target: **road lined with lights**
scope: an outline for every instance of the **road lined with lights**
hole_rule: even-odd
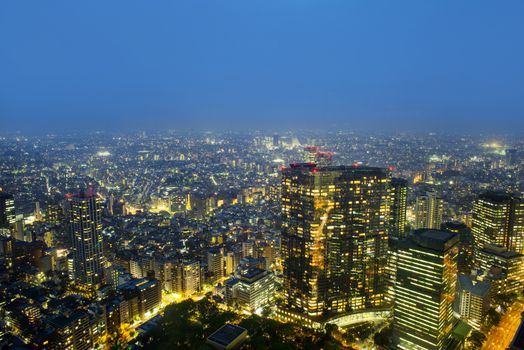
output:
[[[483,345],[482,350],[505,350],[511,342],[521,322],[521,314],[524,310],[524,302],[518,301],[513,304],[503,316],[498,326],[494,326],[487,335],[487,338]]]

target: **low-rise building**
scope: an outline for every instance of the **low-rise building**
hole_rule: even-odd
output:
[[[225,294],[225,298],[228,305],[232,305],[236,302],[241,306],[245,307],[251,310],[255,310],[268,304],[275,291],[275,281],[273,273],[257,268],[251,268],[233,278],[228,279],[225,283],[226,289]]]
[[[155,279],[147,279],[132,279],[120,288],[124,297],[124,299],[128,301],[127,307],[124,307],[125,319],[131,320],[137,317],[143,319],[147,314],[152,312],[160,306],[162,289],[159,281]]]
[[[481,325],[490,305],[490,298],[491,284],[487,281],[477,281],[467,275],[457,275],[457,292],[455,300],[455,310],[459,318],[475,329],[480,330]]]

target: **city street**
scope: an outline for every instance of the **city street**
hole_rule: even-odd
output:
[[[521,312],[524,311],[524,303],[521,301],[516,301],[509,309],[503,316],[499,325],[491,329],[482,348],[484,350],[505,350],[508,346],[513,338],[515,333],[521,322]]]

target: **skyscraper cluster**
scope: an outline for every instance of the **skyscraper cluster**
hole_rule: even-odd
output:
[[[406,214],[408,197],[408,186],[405,180],[392,177],[387,169],[359,166],[337,166],[317,164],[312,157],[308,163],[295,163],[282,169],[282,250],[284,285],[284,299],[279,311],[279,317],[285,321],[294,320],[316,327],[329,323],[342,324],[345,315],[366,312],[375,312],[391,306],[394,318],[392,343],[397,349],[422,350],[458,349],[466,341],[454,335],[454,330],[462,322],[474,329],[480,329],[496,294],[519,293],[524,285],[524,257],[523,253],[524,225],[524,204],[519,196],[503,193],[484,193],[477,197],[473,206],[472,230],[460,221],[443,223],[444,201],[433,190],[415,198],[415,231],[408,230]],[[317,148],[307,148],[308,156],[318,151]]]
[[[190,297],[199,305],[219,304],[216,313],[226,310],[236,324],[254,314],[296,324],[283,326],[309,342],[326,329],[325,337],[357,347],[372,340],[387,348],[430,350],[470,348],[472,344],[466,334],[488,333],[490,323],[508,310],[519,318],[514,301],[524,288],[524,211],[518,175],[523,166],[511,154],[477,153],[471,140],[455,140],[450,147],[435,153],[442,140],[413,139],[411,151],[405,149],[409,141],[333,134],[326,140],[313,136],[307,141],[323,147],[295,147],[292,133],[250,138],[227,135],[221,138],[210,133],[201,138],[161,136],[148,142],[145,136],[134,139],[94,139],[71,146],[65,138],[61,150],[54,149],[55,141],[39,141],[37,148],[21,145],[23,153],[36,160],[43,144],[51,152],[41,172],[31,164],[2,173],[6,180],[0,193],[0,347],[14,341],[45,349],[63,348],[88,349],[122,330],[131,335],[155,325],[167,305]],[[55,163],[64,153],[76,155],[71,162]],[[152,334],[129,341],[135,347]],[[89,189],[64,196],[71,188],[85,188]],[[199,323],[198,315],[180,316]],[[303,156],[302,163],[283,164]],[[488,180],[498,191],[486,191]],[[376,168],[363,164],[392,164]],[[16,180],[12,186],[7,175],[13,174]],[[499,328],[488,334],[502,334]],[[301,326],[316,328],[312,333]]]

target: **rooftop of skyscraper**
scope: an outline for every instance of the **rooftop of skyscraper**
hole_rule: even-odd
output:
[[[412,241],[418,245],[422,247],[439,251],[444,251],[448,249],[454,245],[459,241],[459,235],[456,233],[445,231],[433,229],[421,229],[413,232],[412,236]]]
[[[90,187],[86,190],[81,190],[77,193],[75,194],[69,193],[65,195],[66,199],[77,198],[82,199],[86,199],[94,197],[97,195],[96,191],[91,187]]]
[[[510,200],[520,198],[514,194],[508,192],[496,191],[488,191],[483,193],[478,197],[481,199],[487,200],[488,201],[498,203],[502,203],[510,201]]]
[[[321,171],[354,171],[358,170],[360,172],[383,172],[386,170],[385,168],[377,167],[364,166],[357,163],[350,165],[333,165],[321,166],[315,163],[311,162],[312,163],[292,163],[287,167],[282,167],[282,171],[293,170],[310,171],[314,173]]]

